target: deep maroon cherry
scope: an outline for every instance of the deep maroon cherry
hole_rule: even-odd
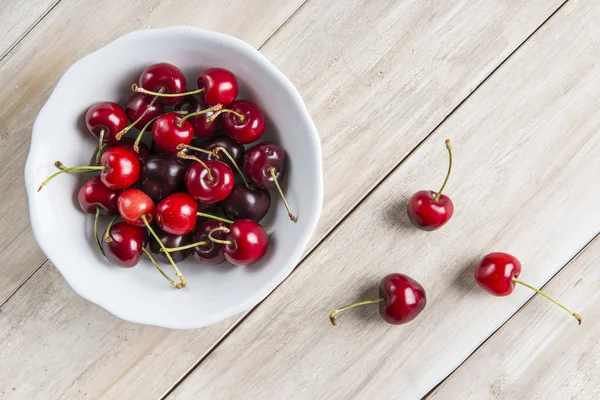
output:
[[[192,233],[181,235],[175,235],[164,231],[155,225],[153,228],[164,246],[168,248],[176,248],[191,243],[192,239]],[[158,261],[169,263],[169,261],[165,253],[161,249],[160,243],[159,245],[157,241],[151,240],[149,244],[150,251]],[[169,252],[174,262],[178,263],[185,260],[193,253],[193,248]]]
[[[514,290],[516,283],[520,284],[540,294],[560,307],[576,318],[581,325],[581,317],[577,314],[533,286],[517,279],[521,272],[521,264],[517,258],[507,253],[495,252],[485,256],[476,268],[474,272],[475,280],[479,286],[488,292],[496,296],[506,296],[511,294]]]
[[[375,299],[358,302],[341,308],[334,311],[330,314],[330,321],[336,326],[336,317],[338,313],[347,309],[363,305],[379,303],[379,312],[382,319],[391,324],[398,325],[408,323],[417,317],[426,306],[426,294],[424,289],[418,282],[404,274],[395,273],[387,275],[380,281],[379,290],[379,298]]]
[[[278,145],[270,142],[263,142],[253,147],[246,152],[244,163],[244,169],[248,178],[261,189],[270,189],[276,187],[283,200],[291,220],[295,222],[296,218],[292,213],[279,183],[285,170],[285,164],[286,158],[284,150]]]
[[[138,187],[150,197],[156,204],[166,197],[174,193],[185,190],[185,181],[186,167],[183,161],[174,155],[165,153],[153,155],[146,159],[142,164]]]
[[[138,264],[141,258],[142,252],[148,242],[148,235],[145,228],[134,226],[122,222],[112,225],[106,235],[112,240],[108,241],[103,240],[102,243],[103,252],[109,261],[114,264],[124,268],[130,268]]]
[[[102,102],[94,105],[87,111],[85,119],[87,128],[93,136],[99,139],[100,143],[105,143],[113,144],[117,142],[116,135],[127,126],[127,117],[124,110],[117,104],[112,102]]]
[[[208,236],[211,231],[213,231],[212,237],[218,240],[225,240],[227,234],[223,231],[214,229],[221,228],[226,228],[226,225],[219,221],[212,220],[208,220],[200,224],[199,224],[193,232],[192,243],[203,243],[203,244],[195,246],[193,250],[194,258],[199,262],[213,265],[221,263],[225,261],[225,257],[223,251],[223,245],[210,240]]]
[[[241,167],[243,166],[245,151],[244,146],[234,141],[228,136],[223,134],[219,134],[208,139],[202,144],[202,148],[214,152],[219,156],[220,160],[227,164],[231,169],[236,170],[237,168],[235,164]],[[227,154],[232,158],[234,162],[230,160]],[[200,153],[198,157],[202,158]]]
[[[164,106],[156,101],[152,104],[152,99],[141,93],[134,93],[131,97],[126,107],[125,112],[129,120],[133,123],[136,128],[140,129],[151,120],[164,113]]]
[[[166,152],[175,154],[179,151],[178,147],[180,144],[189,145],[194,135],[194,131],[192,126],[188,121],[184,121],[180,115],[176,113],[167,113],[159,117],[154,123],[152,129],[152,137],[157,146],[161,149]]]
[[[230,104],[227,109],[219,111],[223,114],[222,121],[224,129],[231,138],[242,144],[248,144],[257,141],[263,135],[265,128],[265,119],[263,114],[259,108],[252,102],[245,100],[237,100]]]
[[[225,257],[229,262],[238,265],[248,265],[261,259],[265,254],[268,248],[268,237],[263,227],[255,221],[247,219],[243,219],[234,222],[229,228],[225,227],[221,227],[214,230],[209,235],[209,239],[213,241],[224,245],[223,249]],[[217,239],[214,234],[219,231],[223,231],[227,233],[224,240]]]
[[[199,201],[197,203],[198,208],[198,212],[203,213],[213,213],[217,206],[217,203],[207,203]]]
[[[176,95],[185,93],[187,89],[187,84],[186,79],[180,69],[173,65],[168,63],[157,63],[148,67],[141,73],[138,84],[131,86],[133,90],[144,94],[151,99],[158,95],[163,95],[158,98],[159,103],[169,106],[175,105],[183,100],[183,96],[176,96]]]
[[[131,225],[140,226],[146,225],[154,220],[155,210],[155,206],[151,198],[139,189],[129,189],[120,194],[118,201],[118,208],[121,218],[127,223]]]
[[[186,193],[174,193],[161,201],[156,208],[156,222],[162,230],[175,235],[183,235],[192,231],[196,224],[197,215],[198,209],[196,200]]]
[[[185,178],[185,182],[188,193],[195,199],[207,203],[213,203],[218,202],[226,198],[230,193],[234,185],[234,174],[230,167],[220,161],[210,161],[212,160],[203,161],[199,160],[188,167]]]
[[[220,105],[227,106],[235,100],[238,94],[238,83],[233,73],[225,69],[219,68],[212,68],[205,71],[199,77],[197,83],[199,88],[204,90],[203,95],[204,102],[210,106]]]
[[[450,198],[442,193],[448,181],[452,166],[452,152],[450,139],[447,139],[446,145],[449,155],[449,166],[447,174],[442,186],[437,193],[430,190],[425,190],[419,191],[412,195],[408,202],[407,211],[410,220],[415,227],[427,231],[435,230],[443,226],[452,217],[454,210],[453,203]]]
[[[187,119],[193,127],[196,136],[202,138],[206,138],[210,137],[219,130],[221,123],[221,117],[212,118],[214,112],[207,112],[196,116],[192,116]],[[202,111],[208,111],[209,107],[202,101],[193,96],[186,96],[183,102],[176,106],[176,111],[184,111],[189,113],[196,114]]]
[[[245,219],[250,219],[258,222],[268,213],[271,202],[271,197],[269,192],[255,187],[249,187],[241,183],[237,183],[233,188],[228,197],[220,203],[220,206],[226,216],[232,220]]]

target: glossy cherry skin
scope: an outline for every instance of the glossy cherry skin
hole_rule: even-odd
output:
[[[159,117],[154,123],[152,129],[152,137],[157,146],[162,150],[166,152],[176,154],[179,150],[176,146],[183,144],[187,145],[191,143],[194,135],[194,131],[192,125],[187,121],[183,121],[180,127],[179,122],[182,118],[182,117],[176,113],[168,113]]]
[[[223,251],[223,245],[212,241],[208,238],[208,234],[214,229],[218,227],[227,227],[224,223],[214,220],[208,220],[200,224],[199,224],[193,232],[192,243],[203,242],[207,243],[203,245],[197,246],[193,249],[194,258],[199,262],[213,265],[221,263],[225,261],[225,257]],[[212,236],[217,239],[221,240],[225,240],[227,234],[223,231],[215,231]]]
[[[216,208],[217,207],[217,203],[207,203],[199,201],[197,203],[198,208],[198,212],[205,213],[212,213]]]
[[[224,112],[222,118],[222,122],[224,129],[230,137],[239,143],[244,144],[248,144],[257,141],[263,135],[265,128],[265,119],[263,114],[259,108],[252,102],[245,100],[238,100],[229,105],[229,109],[242,115],[243,119],[231,112]]]
[[[224,148],[231,156],[240,168],[242,169],[245,152],[244,146],[236,142],[226,135],[220,134],[221,135],[216,135],[208,139],[202,144],[202,148],[211,151],[219,147]],[[235,171],[235,168],[233,164],[223,152],[218,152],[221,161],[225,163]],[[206,160],[206,157],[202,158]]]
[[[140,76],[138,85],[146,90],[154,92],[158,92],[162,89],[164,94],[175,94],[187,92],[187,83],[185,77],[179,68],[169,63],[158,63],[150,66],[145,69]],[[157,101],[164,105],[172,106],[177,104],[184,99],[181,97],[159,97]],[[155,96],[152,95],[144,95],[151,99]]]
[[[224,163],[220,161],[214,161],[208,160],[204,162],[210,170],[213,179],[210,181],[207,169],[201,164],[196,162],[188,167],[185,178],[185,182],[188,193],[196,200],[206,203],[213,203],[218,202],[226,198],[230,193],[234,185],[234,175],[232,169]]]
[[[213,120],[209,120],[209,117],[213,115],[213,111],[207,113],[191,117],[187,119],[193,127],[196,136],[202,138],[207,138],[212,136],[220,127],[221,121],[221,117],[220,115]],[[186,96],[183,102],[176,106],[176,110],[181,111],[186,111],[190,113],[194,113],[208,108],[208,106],[202,101],[193,96]]]
[[[140,161],[135,153],[120,147],[111,147],[104,152],[100,161],[100,165],[105,167],[100,176],[102,181],[109,189],[116,190],[124,189],[129,187],[136,183],[140,174]]]
[[[131,138],[123,138],[116,144],[110,146],[113,147],[118,147],[126,149],[130,151],[135,154],[140,162],[142,162],[147,159],[150,155],[150,150],[147,145],[143,143],[139,143],[138,148],[139,152],[135,152],[134,145],[135,139]]]
[[[151,199],[145,193],[138,189],[129,189],[120,194],[117,203],[120,216],[127,224],[138,226],[145,226],[144,222],[141,218],[142,215],[145,215],[147,222],[151,223],[154,219],[155,206]]]
[[[427,231],[432,231],[440,228],[451,218],[454,212],[454,208],[453,203],[449,197],[443,194],[440,196],[439,200],[435,200],[436,193],[429,190],[423,190],[416,193],[409,199],[407,207],[407,212],[410,220],[415,227]]]
[[[104,130],[103,141],[112,144],[117,143],[116,135],[127,126],[127,117],[124,110],[117,104],[112,102],[102,102],[94,105],[88,109],[85,118],[87,128],[94,137],[99,138],[102,130]]]
[[[138,187],[144,192],[156,203],[160,202],[161,200],[174,193],[185,190],[185,184],[186,166],[182,160],[173,155],[165,153],[151,156],[143,162],[140,175]]]
[[[196,224],[197,215],[198,209],[196,200],[186,193],[174,193],[161,201],[156,207],[155,217],[157,223],[162,230],[175,235],[183,235],[192,231]]]
[[[199,88],[203,88],[204,90],[203,95],[204,103],[210,106],[214,106],[220,103],[223,107],[227,106],[235,100],[238,94],[238,85],[235,76],[228,70],[220,68],[212,68],[205,71],[199,77],[197,83]]]
[[[114,215],[118,212],[117,201],[120,194],[120,191],[111,190],[102,182],[100,177],[96,176],[85,183],[80,189],[78,195],[78,202],[82,210],[87,213],[95,213],[99,207],[101,215]]]
[[[517,258],[509,254],[500,252],[494,252],[485,256],[477,267],[474,272],[475,280],[480,287],[492,294],[498,296],[506,296],[512,293],[516,284],[512,278],[518,278],[521,272],[521,264]]]
[[[223,246],[225,258],[230,262],[237,265],[248,265],[261,259],[266,253],[268,246],[268,237],[263,227],[256,222],[248,219],[244,219],[233,222],[230,227],[230,232],[226,235],[225,240],[232,242]]]
[[[177,235],[171,234],[162,230],[158,226],[154,225],[153,228],[155,232],[165,247],[170,248],[178,247],[192,243],[192,234],[190,233],[183,235]],[[170,262],[163,251],[162,253],[160,244],[155,240],[151,240],[149,243],[149,249],[157,261],[167,264]],[[194,249],[186,249],[168,253],[171,255],[174,262],[178,263],[183,261],[191,255]]]
[[[227,218],[234,220],[243,219],[250,219],[258,222],[268,213],[271,203],[271,197],[270,192],[253,187],[249,188],[244,183],[237,183],[233,188],[229,196],[219,204]]]
[[[404,324],[413,320],[426,306],[426,294],[424,288],[415,280],[403,274],[396,273],[385,276],[380,283],[379,288],[380,297],[387,299],[379,304],[379,310],[381,318],[387,322],[394,325]]]
[[[274,166],[275,176],[279,181],[285,169],[285,160],[286,158],[284,150],[278,145],[268,142],[263,142],[253,147],[247,151],[244,161],[244,167],[247,177],[260,188],[265,189],[270,189],[276,187],[275,182],[269,169]]]
[[[138,264],[141,258],[142,250],[148,243],[148,234],[145,228],[130,225],[122,222],[112,225],[109,235],[113,241],[109,242],[102,240],[102,247],[107,258],[110,262],[124,268],[130,268]]]
[[[132,123],[142,116],[142,117],[134,126],[139,129],[143,128],[150,120],[164,113],[164,106],[157,101],[151,107],[150,104],[153,98],[148,97],[141,93],[134,93],[128,102],[125,111],[127,117]]]

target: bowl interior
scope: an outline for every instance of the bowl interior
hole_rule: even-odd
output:
[[[61,272],[70,285],[81,295],[125,320],[174,328],[193,328],[207,325],[248,309],[260,301],[288,275],[297,263],[316,225],[321,208],[322,196],[321,152],[316,130],[297,91],[289,81],[258,52],[245,43],[225,35],[184,27],[140,31],[124,36],[74,64],[64,75],[36,120],[26,170],[26,184],[29,196],[31,220],[35,235],[43,251]],[[85,128],[83,117],[87,109],[96,102],[110,100],[125,105],[131,93],[130,84],[137,81],[141,71],[150,64],[163,61],[175,64],[185,73],[189,88],[195,88],[198,75],[208,67],[224,67],[235,73],[241,87],[241,97],[252,100],[260,106],[267,118],[267,130],[262,140],[278,142],[288,153],[287,171],[283,186],[288,200],[299,218],[297,223],[291,222],[276,192],[271,192],[274,206],[262,224],[272,226],[269,250],[261,262],[245,267],[224,264],[216,266],[200,265],[191,258],[178,265],[190,284],[186,289],[178,290],[171,287],[145,258],[133,269],[123,269],[109,264],[97,251],[92,237],[93,215],[80,212],[76,198],[78,189],[90,176],[62,175],[51,182],[40,193],[35,192],[39,183],[56,170],[52,164],[58,159],[68,166],[89,164],[96,144]],[[162,266],[174,278],[170,265]]]

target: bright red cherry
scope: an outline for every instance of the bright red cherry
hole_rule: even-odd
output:
[[[238,94],[238,84],[234,74],[225,69],[219,68],[212,68],[205,71],[199,77],[197,83],[199,88],[204,90],[204,94],[203,95],[205,103],[210,106],[220,105],[227,106],[235,100]]]
[[[152,100],[148,97],[141,93],[134,93],[129,100],[125,110],[126,115],[136,128],[140,129],[154,118],[164,113],[164,106],[161,104],[156,102],[152,103]]]
[[[247,177],[256,185],[262,189],[270,189],[276,187],[282,198],[290,219],[295,222],[297,219],[292,213],[279,183],[285,169],[285,151],[279,146],[270,142],[263,142],[253,147],[245,153],[244,166]]]
[[[96,176],[85,183],[80,189],[78,195],[78,202],[82,210],[87,213],[94,213],[98,210],[101,215],[115,215],[118,211],[117,204],[117,200],[121,192],[113,190],[106,187],[99,176]]]
[[[494,252],[485,256],[477,267],[474,272],[475,279],[478,285],[485,290],[490,293],[497,296],[506,296],[512,293],[517,283],[529,288],[540,294],[560,307],[576,318],[581,325],[581,317],[577,314],[536,288],[518,279],[521,272],[521,264],[517,258],[507,253],[499,252]]]
[[[106,150],[102,155],[100,166],[84,166],[66,167],[58,161],[54,164],[61,170],[48,177],[39,187],[38,192],[51,180],[56,176],[65,173],[84,173],[88,172],[101,171],[100,177],[105,186],[112,190],[119,190],[124,189],[136,183],[140,174],[140,163],[136,154],[123,148],[113,147]]]
[[[129,189],[120,194],[118,201],[118,208],[121,218],[130,225],[141,226],[147,225],[142,217],[144,216],[148,224],[154,219],[155,205],[148,195],[138,189]]]
[[[221,119],[218,114],[215,118],[211,118],[214,113],[211,108],[202,101],[193,96],[186,96],[183,102],[176,106],[177,111],[187,112],[196,115],[190,117],[187,120],[192,124],[196,137],[205,138],[211,137],[219,128]],[[205,111],[202,115],[199,113]]]
[[[91,134],[99,140],[101,144],[105,142],[111,144],[117,143],[116,135],[127,126],[127,117],[124,110],[117,104],[112,102],[102,102],[94,105],[88,109],[85,117],[86,125]]]
[[[194,132],[192,125],[187,121],[183,120],[179,114],[175,113],[168,113],[159,117],[154,123],[152,129],[152,136],[154,141],[159,148],[166,152],[175,154],[179,151],[178,147],[180,144],[187,145],[193,140]]]
[[[334,311],[330,314],[330,321],[336,326],[336,317],[338,313],[347,309],[362,305],[379,303],[379,312],[382,319],[391,324],[398,325],[408,323],[417,317],[426,306],[426,294],[424,289],[418,282],[404,274],[395,273],[385,276],[381,281],[379,287],[379,298],[375,299],[358,302],[341,308]]]
[[[196,200],[207,203],[214,203],[225,199],[230,193],[234,185],[235,178],[232,169],[221,161],[203,161],[199,160],[188,167],[185,178],[186,187],[190,195]]]
[[[261,259],[266,253],[268,246],[268,237],[264,228],[255,221],[247,219],[243,219],[234,222],[229,228],[225,227],[216,228],[208,235],[209,239],[217,243],[224,245],[223,249],[225,258],[230,262],[237,265],[248,265]],[[214,234],[219,231],[223,231],[227,233],[224,240],[217,239]]]
[[[168,63],[157,63],[146,68],[141,74],[139,80],[138,85],[132,85],[132,90],[144,94],[151,99],[157,96],[160,103],[169,106],[177,105],[183,98],[187,89],[187,84],[186,79],[180,69],[173,65]]]
[[[428,231],[436,230],[444,225],[452,216],[454,212],[454,208],[453,203],[450,198],[442,193],[448,181],[452,166],[452,158],[451,143],[448,138],[446,145],[449,155],[449,167],[446,177],[442,186],[437,193],[429,190],[418,191],[408,200],[407,211],[410,220],[414,226],[420,229]]]
[[[175,235],[183,235],[192,231],[196,224],[197,215],[198,209],[196,201],[191,196],[186,193],[174,193],[161,201],[156,208],[156,222],[162,230]]]
[[[230,137],[241,144],[248,144],[257,141],[263,135],[265,128],[265,119],[263,114],[259,108],[252,102],[245,100],[237,100],[230,104],[227,109],[219,111],[224,114],[222,123],[225,130]]]
[[[110,241],[102,241],[103,252],[109,261],[114,264],[124,268],[130,268],[138,264],[141,258],[142,251],[148,243],[148,235],[146,229],[121,222],[112,225],[106,233],[106,236],[110,238]]]

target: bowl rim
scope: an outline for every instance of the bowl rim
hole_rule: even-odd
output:
[[[77,60],[63,73],[35,119],[33,126],[29,152],[24,170],[24,178],[29,205],[30,222],[36,241],[44,254],[60,273],[70,287],[81,297],[97,305],[116,317],[129,322],[172,329],[194,329],[207,326],[233,316],[250,310],[262,301],[282,283],[292,273],[302,260],[302,255],[316,228],[322,209],[324,192],[321,144],[317,130],[299,91],[290,80],[261,53],[252,46],[242,40],[227,34],[190,26],[180,25],[168,27],[137,30],[123,34],[101,47]],[[37,185],[34,181],[34,161],[36,150],[40,141],[36,139],[43,131],[39,125],[43,115],[47,113],[50,106],[55,100],[57,89],[65,84],[65,77],[87,59],[95,57],[117,43],[139,37],[174,33],[192,34],[203,40],[217,40],[226,42],[257,62],[274,77],[290,96],[302,119],[306,121],[309,128],[307,137],[308,145],[314,153],[317,161],[316,170],[317,179],[313,191],[316,210],[310,215],[302,216],[308,220],[306,229],[298,238],[299,246],[293,261],[287,264],[287,268],[280,268],[267,280],[259,288],[255,293],[237,304],[204,318],[190,318],[175,324],[163,324],[144,313],[136,315],[121,311],[119,307],[106,300],[109,296],[98,296],[88,292],[79,285],[77,276],[71,276],[52,260],[50,255],[52,252],[35,221],[34,205],[36,201]]]

